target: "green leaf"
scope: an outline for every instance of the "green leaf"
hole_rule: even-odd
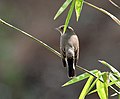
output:
[[[88,92],[91,90],[99,79],[101,78],[101,79],[103,79],[105,85],[106,84],[107,87],[106,87],[107,89],[106,89],[106,92],[109,92],[107,90],[108,89],[108,72],[106,76],[106,72],[100,73],[96,80],[93,82],[89,89]],[[91,94],[97,91],[97,89],[92,91],[89,94]],[[104,76],[102,77],[102,76]],[[106,77],[107,77],[107,78]],[[107,80],[106,79],[107,79]],[[107,83],[107,84],[106,84]]]
[[[119,80],[111,73],[109,73],[109,79],[113,82],[114,82],[116,86],[120,88],[120,80]],[[117,82],[116,83],[116,81],[117,81]]]
[[[64,29],[63,33],[65,33],[65,32],[70,20],[74,9],[75,3],[76,0],[73,0],[68,13],[67,17],[65,22]]]
[[[115,83],[119,81],[120,80],[115,80],[111,82],[110,82],[108,86],[113,86],[111,85],[117,84]]]
[[[87,94],[91,94],[97,91],[98,90],[93,90],[92,92],[91,90],[99,79],[99,76],[92,84],[88,90],[88,93],[90,90],[91,92]]]
[[[97,89],[94,90],[87,94],[89,95],[94,93],[97,92]]]
[[[85,74],[82,74],[78,76],[73,78],[69,81],[67,82],[63,85],[62,86],[62,87],[70,85],[81,81],[89,77],[91,75],[87,73],[83,73]],[[93,70],[89,72],[93,73],[97,73],[99,71],[97,70]]]
[[[75,7],[77,22],[80,16],[81,10],[82,10],[83,2],[85,0],[76,0],[75,5]]]
[[[109,79],[108,72],[105,72],[103,75],[104,84],[104,88],[107,99],[108,99],[108,89]]]
[[[90,87],[92,82],[94,78],[93,76],[90,76],[85,85],[79,97],[79,99],[84,99],[88,92],[89,87]]]
[[[118,70],[116,69],[111,65],[105,61],[99,60],[98,59],[99,62],[106,66],[110,68],[113,73],[117,75],[115,76],[118,76],[120,79],[120,74]]]
[[[96,84],[97,88],[97,92],[100,98],[101,99],[108,99],[106,94],[105,91],[104,87],[104,83],[102,83],[102,82],[98,80]]]
[[[106,78],[108,77],[103,77],[104,83],[99,80],[96,82],[96,86],[98,95],[99,95],[100,99],[108,99],[108,86],[106,84],[107,79]],[[99,71],[98,76],[101,74]],[[102,74],[105,75],[105,74],[106,73]],[[107,87],[107,91],[106,89]]]
[[[60,8],[56,14],[54,18],[54,21],[59,15],[60,17],[60,13],[61,15],[71,2],[73,0],[66,0],[62,6]]]

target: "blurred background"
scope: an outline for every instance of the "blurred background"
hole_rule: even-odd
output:
[[[0,24],[0,99],[62,99],[60,98],[67,99],[77,99],[82,88],[85,83],[85,81],[80,82],[70,86],[62,88],[61,85],[69,80],[66,73],[67,71],[62,65],[61,59],[45,48],[26,36],[17,31],[12,29],[4,24]],[[90,70],[94,69],[98,69],[102,71],[108,71],[109,69],[98,63],[98,59],[102,59],[105,60],[111,64],[117,69],[120,70],[120,27],[110,18],[106,15],[92,8],[85,4],[84,4],[83,8],[79,22],[76,22],[75,14],[74,12],[70,22],[70,26],[72,26],[79,37],[80,41],[80,57],[78,65],[82,66],[87,69]],[[63,24],[64,24],[67,13],[69,9],[66,10],[57,20],[53,20],[54,16],[58,10],[65,0],[52,0],[54,1],[46,0],[0,0],[0,18],[21,29],[28,32],[49,45],[58,51],[59,51],[59,42],[60,34],[54,29]],[[120,19],[120,10],[115,7],[107,0],[94,0],[90,2],[107,10]],[[87,95],[87,99],[98,99],[97,94],[93,94],[88,96]],[[120,0],[113,0],[116,4],[120,5]],[[84,72],[80,70],[77,70],[77,75],[78,75]],[[116,97],[109,97],[109,99],[119,99]],[[111,94],[114,92],[110,90]]]

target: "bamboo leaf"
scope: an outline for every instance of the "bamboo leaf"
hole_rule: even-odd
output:
[[[98,90],[94,90],[90,92],[89,92],[94,86],[99,79],[99,76],[92,84],[88,90],[88,95],[93,93],[97,91]]]
[[[73,0],[66,0],[62,6],[60,8],[56,14],[54,18],[54,20],[59,16],[61,15],[71,2]]]
[[[89,89],[88,92],[92,89],[98,80],[98,81],[100,78],[103,79],[105,85],[106,84],[107,87],[106,88],[107,88],[106,90],[106,92],[108,92],[108,90],[107,89],[108,89],[108,73],[107,73],[107,78],[106,78],[105,74],[106,75],[106,72],[103,72],[103,73],[98,72],[100,73],[99,76],[97,78],[92,84]],[[92,91],[88,95],[91,94],[95,92],[98,91],[97,89]],[[104,76],[102,77],[102,76]],[[107,80],[106,80],[107,79]],[[108,93],[107,94],[108,94]]]
[[[110,68],[110,70],[120,78],[120,72],[111,65],[105,61],[101,60],[98,60],[99,62],[106,66]]]
[[[114,82],[116,86],[120,88],[120,80],[118,80],[111,72],[109,75],[109,79],[113,82]],[[117,81],[117,82],[116,83],[116,81]]]
[[[111,82],[110,82],[108,86],[111,86],[117,83],[119,80],[115,80]]]
[[[76,77],[75,77],[69,81],[67,82],[63,85],[62,86],[62,87],[70,85],[81,81],[89,77],[91,75],[87,73],[84,73],[80,75]],[[92,73],[93,73],[93,74],[98,72],[98,70],[91,70],[93,71],[89,71]]]
[[[107,99],[108,99],[108,89],[109,79],[108,72],[105,72],[103,75],[104,85],[104,89]]]
[[[97,89],[94,90],[87,94],[89,95],[94,93],[97,92]]]
[[[73,0],[68,13],[67,17],[65,22],[64,29],[63,33],[65,33],[65,32],[70,20],[74,9],[75,3],[76,0]]]
[[[76,0],[75,5],[76,16],[77,22],[79,19],[80,15],[83,5],[83,0]]]
[[[93,76],[90,76],[85,85],[79,97],[79,99],[84,99],[87,94],[88,90],[91,85],[92,82],[94,78]]]
[[[105,93],[104,84],[100,81],[98,80],[96,84],[97,88],[97,92],[100,98],[101,99],[108,99]]]
[[[96,82],[96,84],[97,92],[100,98],[101,99],[108,99],[108,93],[107,95],[108,91],[106,94],[106,88],[108,88],[105,83],[107,82],[105,80],[104,83],[99,80]],[[101,74],[99,71],[98,76]],[[103,78],[104,80],[106,79],[104,78]]]

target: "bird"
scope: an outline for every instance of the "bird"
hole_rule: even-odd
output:
[[[79,57],[79,41],[78,37],[75,33],[72,27],[68,26],[66,29],[66,31],[64,34],[64,25],[59,26],[58,28],[56,28],[60,33],[61,34],[60,39],[60,47],[61,59],[63,63],[63,66],[66,67],[67,67],[68,75],[69,78],[72,78],[76,76],[76,73],[75,68],[77,64]]]

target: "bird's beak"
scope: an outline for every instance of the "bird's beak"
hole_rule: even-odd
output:
[[[55,28],[55,30],[59,31],[60,33],[62,32],[58,29],[60,28]]]
[[[55,30],[59,31],[58,27],[57,29],[56,27]]]
[[[60,34],[62,34],[62,33],[59,28],[55,28],[55,30],[59,31]]]

